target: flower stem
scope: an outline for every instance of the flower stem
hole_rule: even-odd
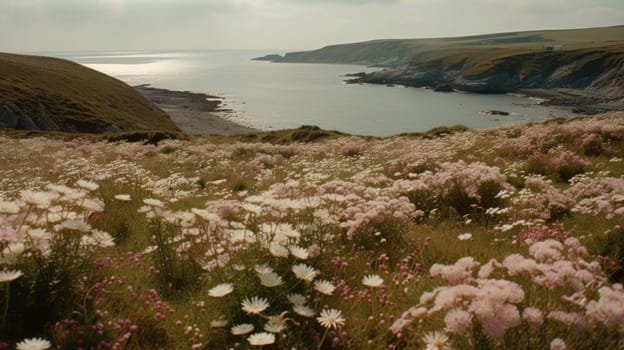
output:
[[[324,342],[329,330],[329,328],[326,328],[322,338],[319,343],[317,349],[318,350],[320,350],[322,346],[322,345]]]
[[[8,283],[6,283],[6,287],[5,302],[2,320],[2,323],[3,327],[6,323],[6,320],[8,313],[10,298],[10,282]]]

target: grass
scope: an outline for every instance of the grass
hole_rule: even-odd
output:
[[[511,349],[548,348],[553,340],[560,337],[569,347],[616,349],[624,344],[624,334],[589,313],[589,308],[561,299],[580,291],[589,302],[606,302],[599,294],[612,288],[618,301],[624,294],[610,283],[623,281],[622,215],[616,213],[620,205],[615,195],[624,196],[624,148],[622,114],[612,115],[477,131],[460,126],[385,138],[349,136],[309,127],[243,136],[192,136],[185,139],[165,139],[155,144],[97,139],[20,138],[11,133],[0,135],[0,161],[7,166],[0,169],[0,226],[23,233],[26,254],[0,262],[0,269],[21,269],[25,275],[7,284],[0,284],[0,306],[8,305],[7,319],[0,322],[0,332],[10,348],[23,339],[37,336],[50,340],[58,349],[78,346],[175,349],[254,348],[245,337],[231,334],[231,326],[249,322],[260,333],[271,319],[286,326],[266,348],[424,349],[423,336],[437,330],[446,333],[455,349]],[[514,274],[499,266],[488,276],[478,271],[493,258],[501,265],[509,255],[536,260],[534,243],[562,245],[560,258],[539,260],[542,268],[552,266],[553,285],[540,284],[541,273]],[[537,151],[552,160],[564,150],[587,162],[573,183],[546,168],[544,178],[530,173],[526,166]],[[486,316],[478,311],[479,304],[516,310],[521,314],[529,307],[539,308],[545,322],[536,328],[523,319],[495,337]],[[50,214],[61,212],[65,219],[83,221],[110,234],[116,245],[105,247],[76,244],[94,233],[63,230]],[[49,190],[49,184],[64,184],[73,190],[47,207],[41,208],[25,203],[23,189]],[[423,298],[429,291],[448,292],[459,286],[469,289],[495,288],[477,297],[449,297],[450,306],[437,310]],[[446,319],[452,309],[470,312],[472,325],[468,333],[453,332]],[[327,330],[315,319],[326,309],[340,310],[345,324]],[[266,298],[269,306],[258,314],[242,311],[241,302],[250,297]],[[287,295],[300,293],[315,316],[306,318],[296,312]],[[554,311],[573,312],[584,320],[583,329],[547,315]],[[262,285],[258,265],[267,265],[282,281],[273,286]],[[297,278],[292,269],[296,264],[305,264],[319,273],[312,282]],[[42,236],[41,229],[60,239],[47,256],[45,247],[31,244]],[[575,237],[589,252],[574,258],[567,237]],[[383,287],[368,287],[361,283],[367,274],[383,278]],[[212,296],[214,286],[229,282],[234,290],[222,296]],[[325,279],[336,288],[330,295],[322,294],[314,283]],[[500,303],[499,297],[517,292],[521,288],[523,300]],[[292,136],[302,132],[320,132],[329,136],[312,140]],[[549,205],[562,196],[566,212],[558,216]],[[79,190],[79,179],[96,182],[97,190]],[[8,257],[11,241],[0,239],[1,257]],[[481,265],[466,269],[459,264],[469,256]],[[52,306],[36,320],[33,310],[47,303]],[[491,313],[499,325],[508,322],[503,311]],[[395,322],[405,319],[406,325],[397,333],[389,329]],[[415,318],[418,306],[432,311],[425,317]],[[100,210],[84,207],[84,202],[101,201]],[[559,282],[554,271],[574,270]],[[20,213],[8,214],[9,202],[18,206]],[[585,286],[571,284],[579,278],[591,279]],[[57,298],[62,290],[71,290],[63,301]],[[297,245],[309,256],[296,256]],[[128,202],[114,197],[123,194],[130,196]],[[602,268],[582,268],[594,262]],[[260,141],[269,134],[273,142]],[[464,277],[450,281],[459,272]]]
[[[113,123],[123,130],[159,130],[171,132],[179,131],[166,114],[148,102],[135,90],[121,81],[73,62],[54,58],[0,53],[0,105],[14,104],[28,115],[39,116],[42,106],[46,113],[55,123],[60,131],[91,133],[100,133]]]

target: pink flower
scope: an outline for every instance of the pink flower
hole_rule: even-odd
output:
[[[462,335],[466,333],[471,330],[472,326],[472,314],[462,309],[456,308],[448,311],[444,319],[445,324],[447,331],[453,333]]]

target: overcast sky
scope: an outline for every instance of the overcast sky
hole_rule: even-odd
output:
[[[330,44],[361,41],[382,38],[412,38],[450,36],[533,29],[589,27],[624,24],[624,0],[0,0],[0,51],[20,52],[31,51],[83,50],[170,49],[312,49]]]

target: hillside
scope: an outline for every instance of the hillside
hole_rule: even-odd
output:
[[[177,131],[178,129],[165,113],[151,104],[130,86],[114,78],[72,62],[56,58],[0,53],[0,128],[91,133],[96,133],[141,130]]]
[[[443,91],[458,90],[481,93],[496,93],[519,92],[549,98],[551,103],[576,107],[578,112],[591,113],[624,109],[624,26],[600,28],[505,33],[453,38],[429,39],[381,40],[360,43],[330,46],[314,51],[290,53],[270,60],[277,62],[348,63],[381,66],[385,69],[366,74],[361,73],[349,82],[356,83],[395,84],[419,87],[429,87]]]
[[[311,127],[234,136],[192,136],[187,140],[164,140],[157,144],[102,141],[99,134],[72,140],[0,136],[0,319],[2,349],[45,349],[16,342],[43,343],[54,349],[260,349],[411,349],[506,350],[549,349],[624,349],[624,112],[616,113],[483,130],[439,128],[426,133],[374,138],[340,135]]]
[[[413,39],[396,39],[378,40],[356,43],[327,46],[317,50],[287,53],[285,56],[269,55],[265,58],[277,62],[304,63],[336,63],[393,66],[415,62],[422,62],[441,58],[467,50],[481,51],[483,49],[502,49],[539,52],[543,51],[544,45],[559,45],[566,50],[571,50],[615,45],[624,43],[624,26],[578,29],[532,31],[501,33],[449,38]]]

